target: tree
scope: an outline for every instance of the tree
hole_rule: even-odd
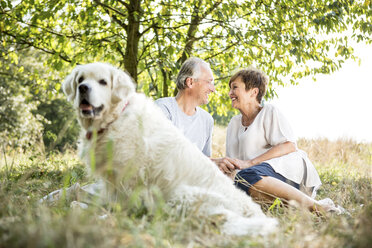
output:
[[[0,44],[0,51],[7,56],[0,57],[0,66],[2,69],[0,72],[0,145],[2,149],[10,146],[14,148],[26,148],[32,146],[41,141],[41,136],[43,128],[40,122],[43,118],[41,115],[31,113],[37,108],[38,101],[34,99],[31,102],[32,95],[30,91],[31,80],[29,79],[33,73],[29,65],[33,63],[31,59],[24,64],[23,57],[18,61],[18,57],[11,51],[6,51]],[[19,67],[10,62],[15,59]],[[26,53],[21,54],[26,55]]]
[[[72,107],[58,94],[55,88],[56,83],[54,75],[49,73],[43,66],[41,61],[46,59],[47,55],[33,49],[22,50],[19,46],[15,46],[7,50],[0,44],[0,50],[4,56],[0,58],[0,143],[1,149],[6,147],[27,149],[43,142],[47,150],[57,149],[62,150],[66,144],[72,146],[75,144],[79,129],[76,119],[74,117]]]
[[[352,54],[353,50],[349,45],[349,39],[371,43],[371,9],[372,3],[368,1],[322,1],[272,0],[247,1],[231,0],[196,0],[192,1],[166,0],[151,1],[147,0],[58,0],[46,1],[28,0],[16,1],[1,1],[1,40],[6,47],[19,46],[25,48],[32,47],[50,55],[46,63],[52,70],[60,71],[63,78],[65,68],[78,64],[100,60],[109,62],[125,69],[138,84],[138,89],[155,98],[174,94],[175,85],[172,81],[182,63],[190,56],[197,56],[209,61],[216,76],[217,93],[212,97],[210,109],[221,114],[226,114],[227,86],[226,81],[233,71],[238,68],[254,65],[265,71],[271,77],[268,98],[275,94],[274,85],[284,85],[284,76],[289,76],[291,84],[295,84],[302,77],[319,73],[329,73],[340,68],[345,59],[354,58]],[[337,38],[327,35],[335,32],[340,33],[351,27],[352,35],[341,35]],[[57,89],[61,85],[56,83]]]

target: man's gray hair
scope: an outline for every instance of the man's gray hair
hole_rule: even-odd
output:
[[[177,88],[178,90],[182,90],[186,88],[187,88],[186,81],[187,78],[196,78],[200,75],[201,71],[201,67],[203,66],[207,69],[211,69],[208,63],[201,59],[196,57],[191,57],[185,61],[182,65],[180,70],[177,76],[176,82]]]

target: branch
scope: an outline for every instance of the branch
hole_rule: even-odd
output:
[[[120,53],[123,58],[125,57],[125,55],[122,50],[118,47],[116,47],[116,50]]]
[[[112,15],[112,19],[120,25],[123,29],[127,30],[128,26],[128,25],[119,20],[115,15]]]
[[[126,2],[125,2],[121,0],[116,0],[119,2],[124,5],[128,10],[129,6]]]
[[[144,47],[143,45],[142,52],[139,56],[139,59],[137,60],[141,61],[143,59],[141,58],[146,58],[142,56],[144,56],[145,52],[146,50],[147,52],[147,48],[152,44],[154,39],[155,39],[155,35]]]
[[[98,0],[94,0],[97,4],[105,8],[109,9],[114,12],[117,13],[117,14],[122,16],[126,18],[126,14],[125,16],[123,13],[116,9],[103,3]],[[127,8],[128,8],[126,5],[124,6]]]
[[[72,38],[77,40],[78,37],[75,35],[69,35],[61,34],[53,30],[51,30],[45,27],[41,27],[34,24],[27,23],[25,22],[21,19],[14,18],[14,17],[8,14],[7,14],[10,18],[22,24],[39,29],[48,33],[53,34],[57,36],[62,37]]]
[[[104,4],[97,0],[94,0],[96,3],[103,7],[104,11],[110,16],[112,16],[112,19],[117,23],[123,28],[124,28],[126,31],[128,26],[124,23],[118,19],[116,15],[110,14],[110,10],[126,18],[127,18],[127,16],[123,14],[119,11],[109,6]]]
[[[238,41],[230,45],[225,48],[220,52],[212,55],[204,59],[207,60],[208,60],[221,54],[225,52],[231,48],[232,47],[240,43],[241,42],[239,39]]]
[[[157,23],[153,23],[153,24],[146,28],[146,29],[139,33],[139,37],[140,37],[148,31],[153,28],[157,26]]]
[[[222,1],[217,1],[212,5],[214,6],[212,6],[203,13],[205,14],[203,14],[201,19],[203,19],[208,15],[222,3]]]
[[[70,63],[73,61],[67,57],[62,55],[56,51],[52,50],[48,50],[44,48],[40,47],[39,47],[31,42],[27,41],[23,39],[19,41],[17,41],[17,44],[25,44],[35,48],[49,54],[55,55],[56,54],[63,60]],[[3,33],[9,36],[15,38],[13,39],[20,40],[15,35],[11,34],[6,31],[3,31]]]

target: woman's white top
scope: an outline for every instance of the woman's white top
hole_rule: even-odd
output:
[[[293,142],[296,147],[296,151],[283,156],[264,161],[272,166],[275,172],[294,182],[307,187],[314,187],[314,193],[321,184],[319,176],[314,166],[308,158],[305,152],[297,148],[296,139],[294,134],[288,122],[275,106],[266,103],[249,127],[242,126],[242,114],[233,117],[230,122],[227,129],[226,144],[226,156],[243,160],[251,160],[264,153],[274,146],[288,141]]]

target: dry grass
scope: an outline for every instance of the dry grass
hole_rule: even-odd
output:
[[[213,131],[212,144],[212,157],[223,157],[225,156],[226,140],[226,128],[219,126],[215,126]]]
[[[299,148],[307,152],[309,157],[319,169],[336,168],[346,174],[351,173],[350,175],[354,178],[363,177],[372,177],[372,145],[370,144],[357,143],[351,140],[344,140],[330,141],[327,139],[312,140],[300,139],[298,143]]]
[[[59,188],[69,186],[76,182],[84,185],[92,180],[84,172],[84,167],[78,160],[74,151],[66,154],[55,154],[33,153],[23,154],[10,152],[0,158],[0,247],[368,247],[372,242],[372,231],[371,160],[372,144],[358,144],[351,141],[299,140],[299,147],[307,152],[319,171],[323,184],[318,197],[330,197],[350,211],[350,216],[327,215],[324,219],[293,208],[284,207],[280,204],[264,207],[265,213],[278,219],[280,223],[277,233],[264,237],[238,237],[222,235],[217,227],[224,221],[220,216],[211,217],[195,216],[191,210],[181,213],[166,205],[160,196],[151,204],[141,197],[141,187],[132,194],[117,200],[106,206],[94,205],[83,211],[71,209],[67,200],[61,200],[56,206],[48,207],[38,204],[38,200],[47,193]],[[225,128],[216,127],[213,148],[215,157],[225,155]],[[109,218],[99,220],[98,216],[107,213]]]

